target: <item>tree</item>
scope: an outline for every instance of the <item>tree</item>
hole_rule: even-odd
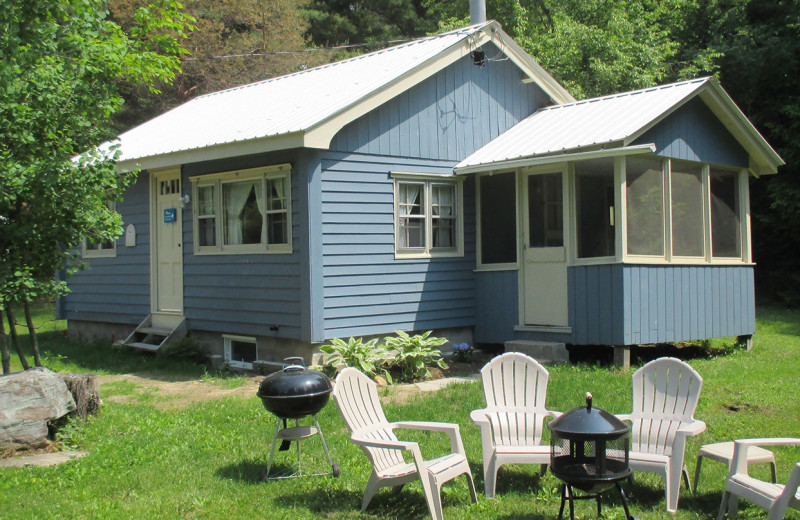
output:
[[[135,174],[116,173],[113,147],[103,150],[97,146],[114,135],[112,117],[123,104],[116,82],[122,78],[155,89],[159,81],[170,81],[179,69],[180,39],[191,26],[178,1],[170,0],[137,11],[136,22],[127,33],[108,19],[103,0],[2,0],[0,23],[0,120],[4,121],[0,131],[0,306],[5,308],[11,330],[14,326],[12,302],[25,304],[39,297],[64,295],[67,286],[53,277],[58,270],[68,274],[81,267],[76,251],[84,237],[111,241],[121,233],[121,220],[110,203],[119,199]]]

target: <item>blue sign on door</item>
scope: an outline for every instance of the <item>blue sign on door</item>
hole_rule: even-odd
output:
[[[176,222],[176,208],[168,208],[164,209],[164,223],[172,223]]]

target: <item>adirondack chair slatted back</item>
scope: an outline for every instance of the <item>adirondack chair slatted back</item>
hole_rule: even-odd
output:
[[[514,352],[504,354],[493,359],[481,369],[481,375],[488,411],[493,411],[487,415],[491,423],[496,445],[513,446],[528,446],[540,444],[544,419],[546,415],[545,403],[549,374],[545,368],[533,359],[523,354]]]
[[[684,423],[692,422],[698,402],[703,381],[701,376],[687,364],[677,358],[660,358],[647,364],[633,374],[633,410],[631,416],[632,426],[631,437],[631,451],[660,454],[671,456],[672,449],[677,429]]]
[[[377,392],[376,384],[361,372],[353,368],[346,368],[337,376],[333,392],[333,398],[342,417],[352,435],[373,440],[396,441],[398,440],[392,431],[382,409]],[[392,449],[368,447],[362,447],[377,472],[404,462],[401,450]]]

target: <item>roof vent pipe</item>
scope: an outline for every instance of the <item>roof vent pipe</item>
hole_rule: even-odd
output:
[[[470,24],[473,25],[486,22],[486,5],[485,0],[470,0]]]

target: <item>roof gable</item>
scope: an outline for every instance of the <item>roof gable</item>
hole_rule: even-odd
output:
[[[297,147],[327,148],[336,132],[350,122],[420,82],[488,41],[495,42],[529,79],[537,83],[556,102],[563,103],[574,99],[505,33],[496,22],[488,22],[425,38],[342,61],[291,74],[198,97],[120,135],[118,139],[121,153],[118,164],[121,168],[157,167],[264,151]]]
[[[463,173],[508,167],[509,163],[520,165],[528,159],[537,159],[551,155],[627,147],[696,96],[702,100],[737,141],[750,155],[750,168],[754,174],[773,173],[783,161],[740,111],[714,78],[701,78],[609,96],[600,97],[541,109],[457,165],[456,170]]]

